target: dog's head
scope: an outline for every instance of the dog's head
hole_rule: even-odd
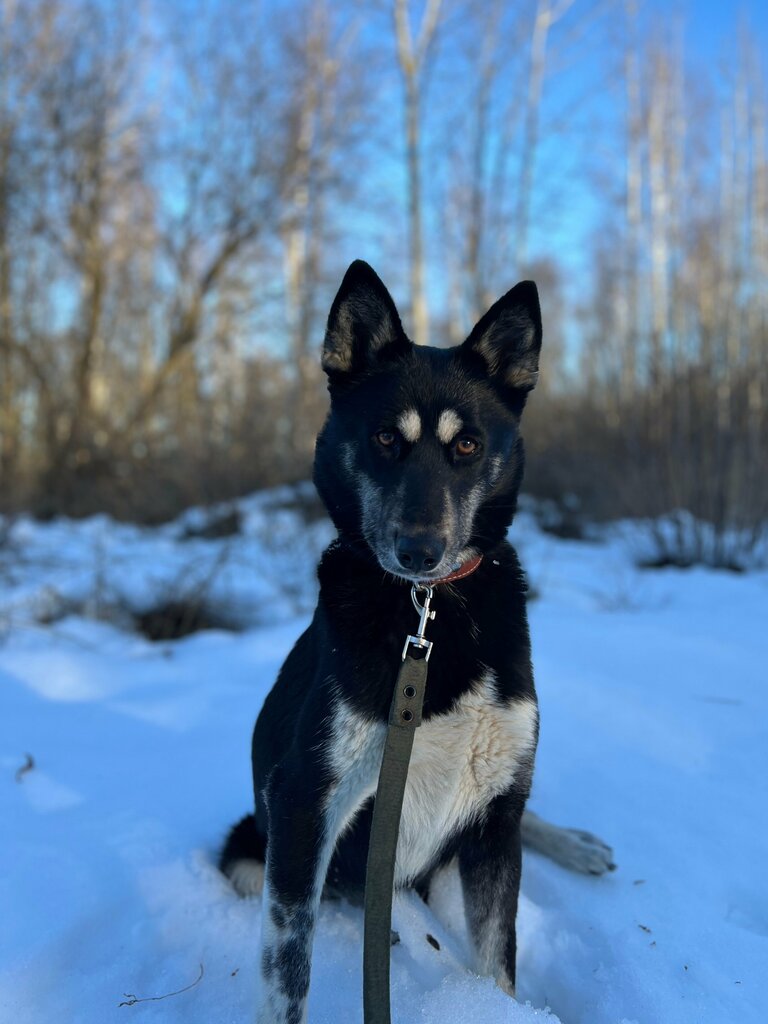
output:
[[[502,539],[513,516],[524,463],[519,424],[526,397],[537,381],[541,320],[536,286],[531,282],[520,283],[491,307],[461,346],[445,349],[415,346],[406,336],[392,298],[374,270],[358,260],[348,269],[329,314],[322,361],[329,383],[331,410],[317,443],[314,481],[340,533],[364,540],[384,570],[398,576],[426,582],[442,578],[477,553],[485,552]]]

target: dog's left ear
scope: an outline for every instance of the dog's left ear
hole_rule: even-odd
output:
[[[461,348],[462,352],[481,357],[488,372],[503,388],[525,393],[533,389],[538,377],[539,354],[542,338],[541,314],[536,284],[525,280],[514,287],[493,305],[477,324]]]

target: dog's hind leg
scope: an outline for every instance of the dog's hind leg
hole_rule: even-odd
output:
[[[613,860],[613,850],[599,838],[586,831],[560,827],[542,819],[527,809],[522,816],[521,831],[523,845],[540,853],[564,867],[580,873],[598,875],[614,870],[616,866]]]
[[[479,973],[493,976],[504,991],[514,997],[516,949],[516,920],[521,868],[520,811],[523,798],[513,792],[495,798],[481,822],[470,828],[462,839],[458,853],[458,863],[462,886],[466,917],[476,950]]]

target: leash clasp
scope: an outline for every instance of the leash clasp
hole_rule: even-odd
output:
[[[428,621],[435,618],[436,612],[430,609],[430,605],[434,591],[430,585],[414,583],[411,588],[411,598],[415,608],[420,616],[419,624],[416,634],[407,636],[405,642],[401,660],[405,660],[410,645],[425,652],[425,660],[429,660],[433,644],[425,638],[425,632]],[[420,591],[424,593],[423,604],[419,602],[418,595]]]

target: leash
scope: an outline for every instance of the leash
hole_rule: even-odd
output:
[[[421,724],[429,660],[433,644],[425,638],[426,624],[436,616],[430,606],[434,593],[432,585],[412,584],[411,598],[420,619],[416,633],[406,637],[392,700],[373,813],[366,870],[363,969],[364,1024],[390,1024],[390,970],[391,924],[395,862],[404,793],[416,728]],[[479,567],[482,557],[477,556],[434,584],[453,582],[469,575]],[[424,594],[423,603],[419,603],[419,594]]]
[[[390,1024],[390,968],[391,922],[395,860],[403,798],[416,727],[420,726],[427,678],[427,665],[433,644],[424,637],[427,622],[436,615],[430,608],[433,592],[432,587],[413,584],[410,596],[420,616],[417,633],[406,638],[390,710],[389,720],[374,806],[366,871],[363,972],[364,976],[364,1024]],[[421,590],[425,594],[423,605],[419,604],[418,594]]]

